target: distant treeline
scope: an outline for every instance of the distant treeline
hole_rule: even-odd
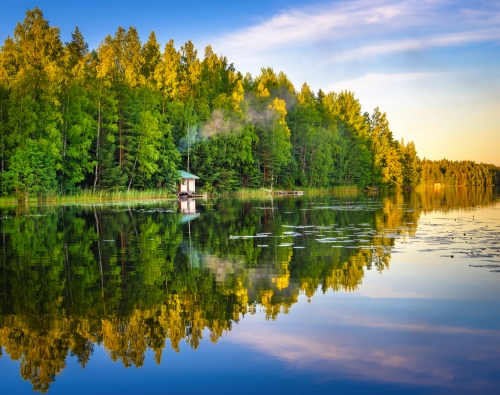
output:
[[[15,27],[13,37],[8,37],[0,51],[0,146],[1,164],[0,185],[2,193],[43,198],[49,194],[71,194],[78,190],[174,188],[178,178],[178,169],[186,169],[200,177],[201,185],[206,191],[232,191],[242,188],[278,188],[329,187],[337,185],[375,185],[391,187],[413,187],[439,181],[460,185],[492,185],[499,170],[494,166],[470,162],[420,161],[413,142],[396,141],[393,137],[386,115],[377,108],[370,114],[361,112],[361,105],[352,92],[314,92],[304,83],[298,92],[284,73],[264,67],[256,78],[237,71],[225,57],[216,55],[208,45],[202,60],[190,40],[176,50],[172,39],[161,49],[152,31],[146,43],[141,43],[136,28],[118,29],[114,36],[107,35],[96,50],[90,50],[77,27],[70,42],[62,43],[59,28],[50,26],[39,7],[27,12],[25,20]]]
[[[428,186],[437,183],[454,186],[490,186],[495,184],[499,177],[499,168],[490,164],[478,164],[472,161],[451,161],[444,159],[437,161],[425,160],[421,160],[422,184]]]

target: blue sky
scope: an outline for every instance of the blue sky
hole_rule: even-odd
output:
[[[144,41],[153,29],[162,45],[172,38],[178,48],[188,39],[192,40],[202,56],[205,45],[211,44],[216,53],[227,56],[238,70],[256,75],[263,66],[285,71],[298,90],[305,81],[315,90],[336,91],[347,89],[355,92],[365,111],[372,112],[376,106],[387,113],[395,138],[415,141],[420,156],[430,158],[467,159],[500,164],[500,1],[396,0],[324,1],[193,1],[189,2],[144,0],[139,2],[107,0],[96,1],[0,0],[0,37],[11,35],[17,22],[22,20],[27,9],[40,6],[51,25],[60,27],[63,41],[67,41],[77,24],[92,49],[108,34],[114,34],[118,26],[135,26]]]

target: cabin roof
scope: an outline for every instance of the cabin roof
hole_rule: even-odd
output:
[[[180,176],[184,179],[199,179],[199,177],[195,175],[182,170],[179,170],[179,172]]]

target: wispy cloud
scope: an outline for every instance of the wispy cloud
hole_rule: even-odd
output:
[[[347,90],[356,91],[354,92],[376,90],[384,86],[396,83],[401,83],[421,79],[437,74],[438,73],[402,73],[394,74],[372,73],[367,73],[366,75],[350,80],[341,81],[330,86],[330,90],[336,91]]]
[[[248,27],[215,40],[214,46],[232,58],[242,57],[271,50],[303,47],[320,43],[338,44],[339,48],[350,46],[349,50],[340,51],[330,60],[361,58],[390,52],[416,50],[432,47],[454,46],[474,42],[497,40],[500,36],[500,6],[492,2],[486,9],[476,10],[460,2],[442,1],[430,1],[360,0],[339,2],[314,7],[286,10],[258,24]]]
[[[439,325],[420,323],[402,323],[392,322],[377,318],[359,316],[343,314],[336,314],[335,318],[342,322],[355,326],[367,327],[385,329],[396,331],[419,332],[433,334],[440,334],[462,336],[486,337],[494,339],[500,339],[500,331],[491,329],[470,328],[461,326]]]
[[[215,45],[223,46],[227,51],[244,54],[273,49],[310,43],[320,40],[328,40],[348,36],[354,29],[353,23],[364,25],[380,25],[386,23],[395,18],[409,13],[407,3],[393,4],[386,1],[371,2],[355,1],[334,4],[328,7],[324,6],[303,10],[296,9],[284,11],[259,24],[255,25],[225,36],[215,42]]]
[[[490,30],[473,31],[469,31],[457,33],[432,36],[419,39],[415,39],[396,41],[389,41],[363,46],[358,48],[340,52],[328,59],[330,61],[342,61],[372,57],[374,55],[379,55],[394,52],[419,51],[430,48],[439,47],[448,47],[479,42],[494,41],[500,39],[500,29],[488,29]]]
[[[461,373],[471,379],[480,376],[482,372],[472,371],[462,372],[462,362],[471,359],[477,360],[495,358],[499,350],[498,346],[479,346],[473,339],[479,337],[485,337],[497,340],[500,335],[499,331],[447,326],[419,324],[400,324],[377,318],[351,316],[347,317],[340,313],[332,327],[326,332],[300,334],[288,333],[284,330],[279,331],[267,325],[254,324],[250,327],[240,327],[228,335],[227,340],[242,344],[289,364],[296,369],[328,372],[328,377],[335,378],[335,374],[342,378],[352,378],[393,383],[412,383],[418,385],[440,385],[449,386],[462,385],[467,381],[467,387],[473,388],[475,384],[467,380],[456,382],[455,377]],[[439,346],[418,346],[406,343],[402,340],[412,333],[417,333],[435,342],[443,334],[465,338],[457,358],[457,348],[446,342]],[[402,331],[410,334],[402,336]],[[368,334],[378,333],[375,337]],[[388,336],[393,339],[387,342]],[[379,332],[371,332],[372,328]],[[403,341],[393,341],[399,338]]]

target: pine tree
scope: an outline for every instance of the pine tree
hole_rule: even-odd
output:
[[[62,142],[62,160],[60,172],[60,192],[65,193],[74,191],[78,184],[84,180],[93,169],[95,164],[91,154],[91,148],[95,137],[96,123],[93,115],[95,108],[91,94],[93,79],[91,67],[91,54],[88,50],[88,46],[77,26],[72,36],[72,41],[65,46],[64,71],[60,94],[61,110],[61,121],[60,125]]]

